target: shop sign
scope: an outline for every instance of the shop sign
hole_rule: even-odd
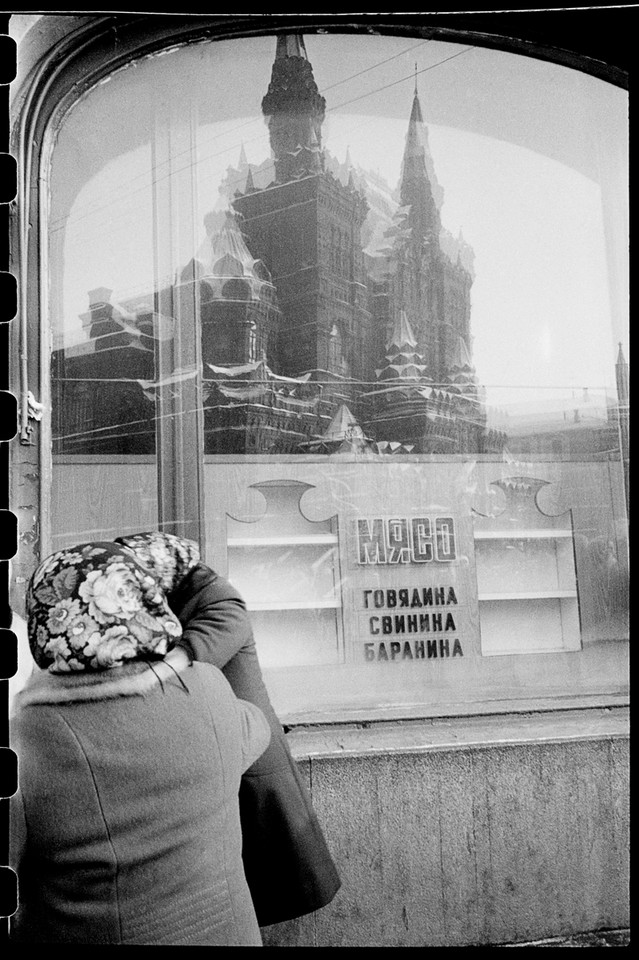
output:
[[[362,658],[368,662],[400,662],[430,660],[454,660],[463,658],[464,650],[458,631],[460,600],[456,568],[458,549],[454,518],[450,515],[358,518],[355,522],[354,538],[351,543],[353,599],[358,623],[357,636]],[[464,597],[460,606],[465,609]]]
[[[437,517],[389,518],[378,517],[369,519],[361,518],[357,520],[357,562],[361,564],[376,565],[439,562],[449,562],[456,559],[456,547],[455,528],[453,518],[449,516],[435,516]]]

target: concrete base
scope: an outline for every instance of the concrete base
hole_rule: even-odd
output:
[[[628,859],[629,831],[628,715],[625,707],[479,718],[297,730],[290,735],[293,749],[307,775],[314,803],[344,882],[333,902],[317,913],[263,930],[265,946],[449,946],[513,943],[574,934],[584,930],[619,929],[629,925]]]
[[[548,938],[543,940],[502,945],[510,947],[524,946],[541,947],[626,947],[630,945],[630,929],[620,930],[600,930],[593,932],[588,932],[565,937]]]

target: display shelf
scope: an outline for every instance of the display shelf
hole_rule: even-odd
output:
[[[481,602],[483,601],[506,600],[525,600],[548,599],[556,599],[577,598],[577,592],[568,590],[557,590],[553,591],[527,591],[505,592],[479,594],[477,599]]]
[[[251,616],[260,661],[272,666],[280,666],[338,662],[343,656],[341,582],[339,567],[339,543],[336,518],[319,521],[308,520],[301,509],[300,499],[312,487],[308,484],[289,480],[267,481],[252,486],[265,497],[264,513],[254,521],[241,521],[227,517],[228,577],[243,596]]]
[[[545,482],[533,478],[519,477],[496,482],[506,496],[505,510],[497,517],[476,517],[474,536],[482,654],[487,656],[562,651],[579,649],[581,641],[572,527],[566,524],[566,514],[561,521],[544,514],[537,505],[537,496]]]
[[[567,538],[572,539],[573,535],[572,530],[568,529],[551,529],[501,530],[488,530],[476,529],[474,533],[474,540],[511,540],[558,539]]]
[[[525,650],[518,651],[519,655],[541,655],[551,653],[561,652],[569,648],[560,647],[562,648],[548,647],[528,642]],[[483,655],[492,657],[509,656],[513,656],[513,649],[508,646],[501,648],[495,648],[483,651]]]
[[[327,544],[338,544],[338,536],[328,533],[326,534],[319,534],[299,536],[240,537],[230,537],[227,541],[228,546],[232,548],[251,546],[263,547],[270,546],[308,545]]]
[[[342,605],[339,599],[316,599],[308,601],[258,601],[246,601],[248,611],[267,611],[315,609],[321,609],[332,608],[339,609]]]
[[[479,603],[481,638],[482,656],[507,655],[526,655],[534,653],[555,653],[580,650],[581,646],[577,597],[539,597],[526,600],[502,598],[494,601],[487,599]]]
[[[329,599],[334,602],[339,596],[339,578],[336,573],[337,547],[332,543],[312,543],[299,542],[291,544],[242,545],[228,551],[228,565],[229,579],[245,598],[246,602],[265,609],[274,606],[302,609],[304,605],[313,607]]]
[[[539,595],[561,595],[566,591],[576,593],[573,549],[572,540],[567,538],[509,538],[475,540],[478,592],[479,596],[504,594]]]

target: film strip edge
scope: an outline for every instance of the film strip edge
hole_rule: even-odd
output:
[[[9,444],[17,434],[17,398],[9,390],[9,336],[17,306],[16,279],[10,272],[9,225],[10,205],[16,201],[17,187],[17,160],[10,152],[10,120],[9,105],[10,85],[16,78],[17,55],[15,41],[9,35],[9,15],[1,15],[0,21],[0,209],[0,354],[2,361],[0,380],[0,672],[2,691],[2,740],[0,744],[0,805],[2,812],[0,859],[0,915],[3,919],[2,933],[7,938],[9,918],[15,911],[18,903],[17,876],[9,865],[9,798],[16,792],[18,759],[9,742],[9,680],[17,671],[17,637],[11,628],[12,616],[9,600],[9,576],[10,562],[17,550],[17,517],[9,508]]]

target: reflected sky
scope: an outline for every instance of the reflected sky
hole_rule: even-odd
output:
[[[310,36],[305,41],[316,80],[328,103],[322,145],[337,162],[379,175],[389,196],[397,188],[413,91],[418,88],[438,182],[443,187],[442,225],[456,238],[460,231],[476,255],[471,320],[474,364],[490,405],[528,399],[531,388],[550,398],[588,388],[592,396],[614,392],[614,364],[619,340],[627,347],[625,214],[626,92],[568,68],[490,50],[409,38]],[[71,110],[58,135],[51,179],[51,306],[55,346],[83,339],[79,315],[88,309],[88,290],[102,286],[113,289],[113,300],[143,299],[189,260],[205,236],[203,215],[227,205],[229,189],[220,194],[220,184],[236,177],[241,153],[255,167],[269,158],[268,130],[260,111],[274,56],[274,37],[196,45],[132,64],[92,91]],[[159,277],[154,255],[153,210],[171,169],[176,189],[192,189],[195,207],[189,229],[176,230],[165,275]],[[190,111],[198,128],[194,144],[176,138],[171,162],[152,157],[150,142],[154,121],[185,125]],[[609,289],[611,256],[615,263],[614,290]]]

